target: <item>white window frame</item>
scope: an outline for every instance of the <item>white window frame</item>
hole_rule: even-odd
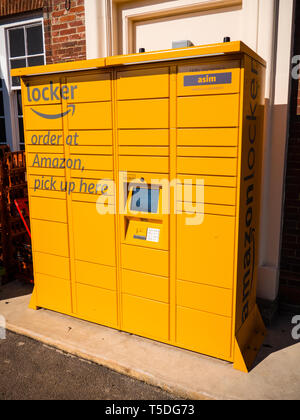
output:
[[[43,56],[44,58],[44,64],[46,61],[45,40],[44,35],[44,30],[43,19],[41,20],[36,21],[38,22],[32,23],[18,24],[14,26],[6,28],[5,31],[6,40],[7,46],[7,55],[9,74],[11,70],[11,59],[23,59],[28,60],[26,59],[34,57]],[[45,52],[33,55],[29,55],[27,51],[27,34],[25,29],[24,33],[25,51],[25,56],[11,57],[10,54],[9,31],[21,28],[33,27],[41,24],[42,28],[42,32],[44,51]],[[12,83],[12,79],[10,76],[10,89],[13,90],[19,90],[21,86],[13,86]]]
[[[10,72],[9,42],[8,37],[8,30],[26,26],[32,26],[36,24],[41,24],[42,26],[44,53],[39,55],[44,55],[44,61],[46,62],[44,27],[43,14],[41,13],[37,13],[27,18],[23,17],[19,19],[15,19],[13,18],[0,22],[0,65],[2,72],[2,76],[6,89],[3,90],[4,94],[4,100],[5,120],[7,144],[10,146],[11,150],[20,150],[20,141],[18,121],[17,98],[17,91],[21,89],[20,87],[12,87]]]

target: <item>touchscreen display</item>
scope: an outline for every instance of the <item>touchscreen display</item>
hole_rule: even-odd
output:
[[[136,186],[138,187],[133,188],[132,192],[132,196],[130,210],[133,211],[148,213],[157,213],[158,209],[159,193],[159,188],[154,189],[150,188],[143,188]]]

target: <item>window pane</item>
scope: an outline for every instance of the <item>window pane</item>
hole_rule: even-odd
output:
[[[0,118],[0,143],[6,143],[6,139],[5,124],[5,120],[4,118]]]
[[[18,118],[19,128],[19,135],[20,143],[24,143],[24,135],[23,118],[21,117]]]
[[[29,67],[33,66],[44,65],[44,56],[42,55],[43,56],[29,57],[28,60],[28,65]]]
[[[17,91],[17,104],[18,116],[22,116],[23,115],[22,106],[22,102],[21,91]]]
[[[17,87],[21,86],[20,78],[15,76],[16,77],[12,77],[12,85],[13,87]]]
[[[4,116],[4,106],[3,97],[3,93],[4,92],[0,91],[0,117],[3,116]]]
[[[26,67],[26,59],[13,59],[15,60],[10,60],[11,69]]]
[[[24,32],[24,28],[21,28],[17,29],[9,30],[9,37],[10,53],[10,57],[14,57],[25,56],[25,47]]]
[[[26,59],[13,59],[15,60],[10,60],[11,69],[18,68],[26,67]],[[12,80],[12,86],[17,87],[15,86],[20,86],[20,78],[18,77],[13,77]]]
[[[27,54],[29,55],[33,55],[40,54],[44,52],[43,47],[43,42],[42,25],[38,25],[36,26],[28,27],[26,28],[27,34]]]

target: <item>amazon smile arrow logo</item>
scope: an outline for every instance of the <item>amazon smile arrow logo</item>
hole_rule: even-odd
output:
[[[68,104],[68,111],[65,111],[67,112],[52,115],[41,113],[32,108],[31,109],[35,114],[43,118],[52,120],[62,118],[72,112],[72,116],[74,115],[75,111],[75,106],[74,104],[70,104],[69,106]]]

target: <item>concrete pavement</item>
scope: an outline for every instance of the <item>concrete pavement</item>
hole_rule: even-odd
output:
[[[6,319],[8,329],[70,353],[102,365],[170,392],[184,398],[195,399],[259,399],[278,400],[300,399],[300,341],[295,341],[291,335],[292,327],[292,315],[281,315],[268,331],[268,336],[258,356],[255,366],[248,375],[234,370],[231,364],[205,356],[104,327],[60,314],[45,310],[34,311],[29,309],[30,291],[15,283],[1,288],[0,299],[0,312]]]

